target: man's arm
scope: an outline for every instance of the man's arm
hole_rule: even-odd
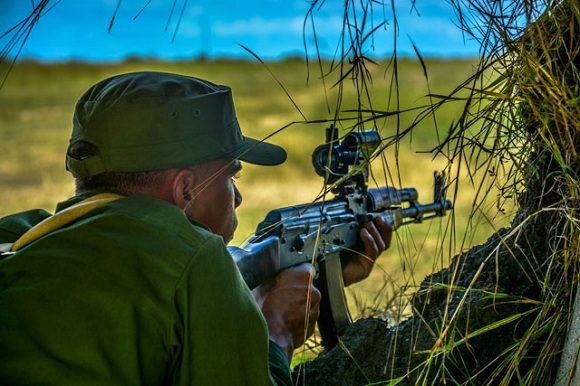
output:
[[[287,354],[274,342],[270,339],[269,352],[269,368],[271,376],[277,386],[292,386],[293,384],[289,368],[290,363],[288,359]]]
[[[0,219],[0,243],[13,243],[23,234],[31,228],[46,218],[50,217],[50,213],[40,209],[36,209],[11,215],[10,215]]]
[[[273,361],[273,376],[279,381],[290,382],[288,361],[281,361],[280,354],[276,355],[275,349],[270,352],[267,326],[251,293],[243,281],[235,265],[220,239],[212,237],[200,248],[187,267],[176,289],[173,339],[174,359],[171,372],[172,383],[178,385],[265,385],[272,385],[273,381],[269,370],[269,361]],[[287,376],[284,381],[284,369]]]

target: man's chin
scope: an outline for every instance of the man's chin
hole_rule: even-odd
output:
[[[234,236],[234,232],[232,231],[231,233],[222,236],[224,240],[224,242],[227,246],[232,241]]]
[[[234,217],[234,220],[232,225],[232,229],[229,235],[228,239],[224,239],[227,246],[233,239],[234,235],[237,228],[238,224],[237,218]]]

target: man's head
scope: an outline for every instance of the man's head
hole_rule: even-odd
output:
[[[200,221],[227,240],[232,235],[222,233],[221,228],[210,218],[230,213],[224,209],[232,208],[232,223],[235,229],[235,217],[233,210],[242,200],[231,180],[240,167],[239,160],[262,165],[275,165],[283,162],[287,155],[281,147],[242,136],[236,117],[231,91],[228,87],[218,85],[196,78],[174,74],[154,72],[136,72],[108,78],[92,86],[78,101],[73,119],[73,130],[67,154],[67,168],[75,177],[78,191],[90,190],[109,191],[132,195],[137,194],[154,196],[171,202],[184,209],[190,218]]]

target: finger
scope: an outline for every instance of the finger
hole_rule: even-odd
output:
[[[320,314],[319,306],[321,294],[316,287],[312,286],[312,296],[307,316],[307,324],[305,329],[306,333],[303,340],[305,341],[314,334],[316,323],[318,319]]]
[[[314,305],[315,304],[311,304],[311,306],[309,310],[308,320],[309,326],[310,326],[314,327],[319,317],[320,313],[319,307],[318,304]]]
[[[319,317],[319,313],[318,309],[314,310],[311,310],[309,317],[307,328],[308,328],[308,337],[312,335],[314,332],[315,327],[316,323],[317,322]]]
[[[363,243],[364,250],[367,257],[373,261],[378,257],[379,253],[378,247],[373,237],[368,230],[366,226],[361,229],[360,236]]]
[[[315,322],[318,318],[320,308],[319,306],[319,302],[315,301],[311,301],[309,305],[309,320]]]
[[[310,276],[314,276],[316,273],[316,271],[314,267],[311,263],[304,262],[291,269],[296,269],[300,271],[304,271],[308,272]]]
[[[313,322],[308,324],[307,329],[307,334],[306,339],[310,338],[314,333],[315,331],[315,322],[318,318],[318,314],[316,317],[316,319],[313,319]]]
[[[373,222],[377,228],[380,233],[385,244],[385,249],[388,249],[390,247],[393,231],[393,226],[384,220],[381,216],[378,216],[373,219]]]
[[[310,289],[311,291],[311,306],[315,306],[317,309],[321,300],[321,293],[313,284]]]
[[[286,283],[299,283],[297,282],[309,283],[315,275],[315,270],[311,263],[303,263],[281,271],[278,275],[280,281]]]
[[[365,224],[365,227],[369,232],[373,238],[378,248],[379,252],[379,253],[386,249],[385,242],[382,236],[377,228],[374,223],[375,222],[369,222]]]

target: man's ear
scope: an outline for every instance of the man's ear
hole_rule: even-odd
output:
[[[174,177],[171,188],[171,192],[173,201],[180,209],[184,209],[192,205],[193,195],[194,190],[196,181],[195,175],[193,171],[189,169],[180,169]]]

